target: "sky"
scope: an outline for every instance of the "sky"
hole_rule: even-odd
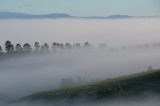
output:
[[[39,14],[58,13],[65,13],[77,16],[99,16],[118,15],[123,15],[142,16],[160,16],[160,0],[0,0],[0,11],[7,12],[5,11],[14,12],[19,12],[28,13]]]

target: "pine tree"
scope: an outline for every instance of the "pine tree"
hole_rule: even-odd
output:
[[[24,51],[24,52],[29,53],[33,52],[32,51],[32,49],[29,43],[26,43],[26,45],[25,43],[23,47]]]
[[[23,52],[23,49],[21,45],[19,44],[17,44],[16,47],[16,52],[21,53]]]
[[[40,51],[40,46],[38,42],[35,42],[34,47],[35,47],[35,51],[34,52],[36,53]]]
[[[13,53],[14,51],[14,47],[11,42],[12,41],[6,41],[5,43],[6,53]]]

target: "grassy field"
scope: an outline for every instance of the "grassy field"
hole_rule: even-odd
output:
[[[90,100],[98,100],[114,98],[122,98],[122,97],[126,98],[134,96],[143,94],[147,92],[151,92],[153,93],[160,94],[160,70],[153,70],[151,71],[150,71],[139,73],[133,75],[125,76],[113,79],[101,81],[91,84],[82,86],[64,89],[53,90],[42,92],[28,96],[21,98],[16,100],[16,102],[29,101],[39,101],[39,100],[48,102],[65,100],[69,100],[84,99],[84,98]]]

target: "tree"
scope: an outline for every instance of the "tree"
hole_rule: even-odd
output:
[[[71,49],[72,47],[73,46],[69,43],[66,43],[65,46],[66,49]]]
[[[59,46],[61,49],[62,51],[64,48],[64,44],[62,42]]]
[[[85,48],[92,48],[92,46],[89,42],[85,42],[84,45]]]
[[[40,48],[40,46],[38,42],[35,42],[34,47],[35,47],[35,51],[36,53],[39,52]]]
[[[100,43],[99,46],[100,49],[106,49],[107,45],[106,47],[106,43]]]
[[[17,44],[16,47],[16,52],[17,52],[21,53],[23,50],[22,46],[19,44]]]
[[[0,48],[0,56],[4,55],[1,45]]]
[[[77,49],[81,48],[81,45],[78,43],[74,44],[73,47]]]
[[[45,49],[43,45],[41,47],[41,51],[40,49],[41,53],[44,53]]]
[[[52,51],[55,52],[56,52],[57,44],[56,42],[53,42],[52,47]]]
[[[32,49],[29,43],[27,43],[23,45],[24,51],[27,53],[31,53]]]
[[[72,78],[65,78],[67,79],[63,78],[61,81],[61,88],[67,88],[71,87],[75,85],[74,79]]]
[[[62,51],[64,48],[64,44],[62,43],[57,43],[56,46],[55,50],[56,48],[56,52],[62,52]]]
[[[2,47],[0,45],[0,54],[2,51]]]
[[[11,42],[12,41],[6,41],[5,44],[6,52],[9,53],[13,53],[14,51],[14,47]]]
[[[44,48],[45,52],[50,52],[49,49],[49,45],[46,43],[44,43]]]

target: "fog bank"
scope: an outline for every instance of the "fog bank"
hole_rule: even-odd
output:
[[[160,68],[160,46],[154,46],[138,48],[137,45],[142,44],[151,44],[155,43],[160,42],[160,19],[138,19],[116,20],[72,20],[68,19],[62,20],[63,19],[55,20],[0,20],[0,36],[1,38],[0,45],[4,45],[5,40],[12,40],[13,44],[19,43],[23,44],[27,42],[31,43],[33,45],[35,41],[42,43],[46,42],[50,44],[53,42],[59,42],[66,43],[64,42],[77,43],[75,42],[84,43],[86,40],[95,45],[102,42],[107,42],[107,50],[100,50],[96,48],[90,51],[86,50],[74,51],[66,51],[63,53],[44,55],[32,56],[16,57],[1,61],[0,62],[0,98],[6,99],[10,98],[13,99],[24,96],[29,95],[33,93],[44,91],[52,89],[56,89],[60,88],[61,80],[64,78],[72,78],[76,80],[79,76],[87,82],[93,82],[97,80],[101,80],[115,78],[121,76],[135,73],[139,72],[146,71],[148,66],[152,66],[154,68]],[[155,106],[160,103],[156,100],[147,101],[140,103],[133,104],[133,106]],[[108,104],[108,106],[121,106],[121,103],[114,102],[116,104]],[[137,48],[121,49],[122,46],[132,47],[133,46]],[[113,51],[109,48],[114,48],[112,47],[119,48],[115,50],[117,51]],[[132,106],[132,103],[126,103],[125,106]],[[102,105],[98,104],[99,106],[103,106],[103,102]]]
[[[83,79],[89,82],[93,82],[92,81],[109,79],[125,75],[141,72],[147,70],[148,66],[152,66],[154,68],[160,68],[160,56],[159,58],[160,51],[160,47],[145,49],[122,50],[116,51],[104,50],[94,49],[90,51],[81,50],[77,52],[78,51],[67,51],[63,53],[52,54],[48,55],[40,55],[36,56],[18,57],[11,58],[0,62],[0,94],[9,96],[14,98],[28,95],[34,93],[46,90],[55,89],[60,88],[60,83],[63,78],[72,78],[76,80],[79,76]]]
[[[159,37],[160,31],[160,19],[152,18],[154,19],[135,19],[103,20],[89,20],[81,19],[83,20],[77,19],[61,19],[53,20],[45,19],[35,20],[37,19],[29,20],[0,20],[0,32],[1,40],[0,45],[5,44],[3,43],[7,40],[11,40],[15,43],[22,43],[26,42],[33,43],[38,40],[41,43],[48,42],[46,43],[59,42],[67,42],[74,43],[76,42],[83,43],[86,41],[88,41],[94,44],[105,42],[110,46],[116,46],[131,45],[148,43],[159,42],[160,36]]]

